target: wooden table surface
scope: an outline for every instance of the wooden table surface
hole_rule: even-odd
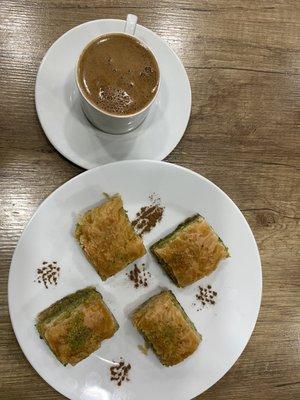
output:
[[[224,0],[188,1],[122,0],[115,1],[101,0],[0,0],[0,65],[1,75],[0,142],[1,226],[0,249],[0,399],[59,399],[63,398],[42,380],[29,364],[18,345],[11,326],[7,303],[7,278],[12,255],[23,228],[42,200],[60,185],[83,170],[64,158],[53,148],[44,135],[35,112],[34,89],[37,70],[46,50],[64,32],[77,25],[96,18],[125,18],[129,11],[137,14],[140,22],[160,35],[182,59],[190,79],[193,98],[192,113],[186,133],[178,146],[166,159],[170,162],[180,164],[200,173],[220,186],[239,206],[253,229],[261,254],[264,280],[262,306],[254,333],[242,356],[229,372],[200,398],[218,400],[240,399],[293,400],[300,397],[300,312],[299,290],[300,284],[299,230],[300,68],[300,0]]]

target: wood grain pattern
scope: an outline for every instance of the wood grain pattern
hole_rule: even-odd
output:
[[[300,3],[296,0],[209,0],[202,1],[138,0],[98,1],[94,0],[1,0],[0,5],[0,77],[1,81],[0,102],[0,180],[1,188],[0,231],[0,399],[59,399],[63,398],[42,380],[29,365],[17,343],[10,322],[7,303],[7,281],[10,262],[17,241],[26,223],[43,199],[62,183],[79,173],[81,169],[66,160],[49,144],[38,122],[34,104],[34,86],[37,69],[48,47],[63,33],[78,24],[97,18],[124,18],[128,12],[136,12],[141,23],[162,36],[182,59],[190,78],[193,95],[192,114],[185,136],[167,160],[191,168],[213,181],[229,194],[243,211],[255,234],[262,258],[264,281],[264,292],[260,315],[253,335],[244,353],[234,366],[218,383],[198,398],[219,400],[240,399],[293,400],[300,397],[300,311],[299,290],[300,285],[299,258],[300,118]]]

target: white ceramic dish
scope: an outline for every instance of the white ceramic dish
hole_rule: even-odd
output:
[[[36,371],[55,389],[70,399],[79,400],[141,400],[166,400],[189,400],[209,388],[225,374],[238,358],[249,340],[257,318],[261,301],[262,279],[259,254],[254,237],[242,213],[229,197],[210,181],[187,169],[167,163],[152,161],[125,161],[110,164],[85,172],[64,184],[54,192],[42,203],[22,234],[13,257],[9,277],[9,307],[12,324],[22,350]],[[151,273],[148,287],[135,290],[125,273],[130,267],[103,283],[86,259],[73,237],[74,225],[78,214],[94,205],[103,197],[102,192],[121,194],[131,219],[139,208],[147,203],[149,194],[157,193],[165,207],[164,219],[143,239],[147,247],[191,214],[198,212],[206,218],[230,249],[231,257],[223,262],[213,274],[184,289],[177,288],[164,273],[151,256],[146,257],[147,268]],[[104,342],[100,349],[74,367],[70,366],[64,367],[58,362],[38,335],[34,327],[34,320],[38,312],[67,294],[92,284],[96,285],[116,317],[121,327],[113,338]],[[128,315],[130,310],[154,293],[158,292],[160,288],[171,288],[203,337],[203,341],[195,353],[177,366],[167,368],[162,366],[152,352],[146,356],[136,347],[144,341],[129,322]],[[57,286],[50,286],[48,290],[35,281],[36,270],[43,260],[56,260],[61,267],[61,274]],[[119,387],[110,381],[109,369],[111,360],[116,360],[121,356],[131,363],[130,380]],[[216,304],[198,311],[193,305],[199,284],[203,286],[210,284],[217,293]]]
[[[77,60],[85,45],[97,36],[109,32],[123,32],[126,21],[111,19],[106,19],[87,22],[72,29],[64,34],[50,47],[43,60],[39,69],[36,82],[35,95],[36,107],[39,119],[46,135],[54,147],[63,155],[71,161],[80,166],[87,169],[115,161],[133,159],[147,159],[162,160],[175,148],[183,135],[189,119],[191,108],[191,91],[189,81],[185,70],[180,60],[170,48],[160,37],[150,30],[140,25],[136,27],[135,36],[149,47],[158,61],[161,75],[161,83],[159,92],[145,121],[135,130],[123,135],[111,135],[100,131],[91,125],[83,113],[75,80],[75,69]]]

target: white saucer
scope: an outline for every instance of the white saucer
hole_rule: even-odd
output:
[[[161,88],[156,101],[143,124],[131,133],[119,136],[107,134],[98,130],[88,122],[81,109],[75,81],[75,67],[78,56],[87,43],[97,36],[107,32],[123,32],[126,21],[113,19],[105,19],[87,22],[70,30],[63,35],[50,47],[43,60],[39,69],[36,82],[35,93],[36,108],[40,122],[48,139],[57,150],[69,160],[82,167],[88,169],[114,161],[133,159],[147,159],[162,160],[175,148],[183,135],[189,119],[191,108],[191,91],[189,82],[185,69],[177,56],[161,38],[150,30],[138,24],[135,35],[147,44],[157,58],[161,73]]]

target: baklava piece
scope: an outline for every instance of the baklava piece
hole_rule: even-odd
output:
[[[59,361],[64,365],[69,364],[74,365],[88,356],[100,347],[101,342],[105,339],[111,338],[119,328],[118,324],[114,317],[104,302],[100,293],[93,287],[88,287],[69,295],[56,302],[39,314],[36,321],[36,327],[41,337],[47,344]]]
[[[192,322],[186,314],[174,295],[171,291],[164,291],[159,294],[152,297],[144,303],[135,311],[131,317],[132,323],[143,336],[146,342],[150,345],[162,364],[166,366],[171,366],[179,363],[192,354],[196,350],[202,339]]]
[[[140,237],[135,233],[133,228],[123,207],[122,199],[118,194],[108,198],[106,202],[86,212],[78,221],[75,232],[75,236],[79,243],[85,255],[102,279],[105,280],[114,275],[123,269],[129,264],[145,254],[146,250]]]
[[[151,250],[160,264],[177,286],[184,287],[193,283],[214,271],[217,267],[220,261],[230,256],[229,255],[228,249],[212,228],[201,215],[197,214],[183,221],[173,232],[152,245]]]

